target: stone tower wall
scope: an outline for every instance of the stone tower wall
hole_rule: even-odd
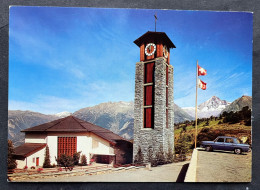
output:
[[[145,62],[140,62],[136,63],[135,86],[135,94],[134,117],[134,132],[133,155],[133,161],[138,151],[139,147],[140,147],[144,157],[144,161],[147,162],[148,149],[152,149],[153,155],[154,157],[161,147],[166,154],[168,151],[169,146],[171,146],[173,152],[174,146],[174,128],[173,95],[173,67],[169,64],[168,75],[168,113],[169,117],[168,122],[168,128],[166,128],[166,67],[166,63],[165,59],[161,57],[152,61],[155,61],[154,94],[154,129],[147,128],[143,128],[144,123],[143,122],[144,88],[144,66]]]

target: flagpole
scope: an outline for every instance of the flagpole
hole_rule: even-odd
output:
[[[196,96],[195,111],[195,150],[197,147],[197,94],[198,80],[198,61],[197,59],[196,70]]]

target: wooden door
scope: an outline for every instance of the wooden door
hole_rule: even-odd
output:
[[[36,157],[36,166],[39,166],[39,157]]]

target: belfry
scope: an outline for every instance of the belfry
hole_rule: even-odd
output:
[[[148,152],[152,152],[154,157],[159,151],[163,151],[164,155],[168,154],[169,152],[173,153],[174,147],[174,121],[173,98],[173,67],[170,63],[170,48],[176,48],[174,44],[164,32],[154,32],[148,31],[133,42],[140,48],[140,62],[136,63],[135,84],[134,125],[133,159],[134,161],[137,153],[141,151],[145,162],[149,160]]]

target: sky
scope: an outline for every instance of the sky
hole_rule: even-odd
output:
[[[201,80],[207,83],[207,90],[198,89],[198,105],[214,96],[231,102],[243,95],[252,96],[252,57],[253,29],[253,14],[246,12],[183,11],[169,10],[134,9],[71,8],[53,7],[32,7],[14,6],[10,9],[9,26],[9,110],[29,110],[49,114],[53,114],[65,111],[74,112],[82,108],[96,105],[103,102],[134,101],[135,75],[135,63],[140,61],[139,48],[133,42],[147,31],[155,31],[154,16],[155,12],[158,18],[156,31],[165,32],[175,45],[177,47],[170,50],[171,54],[170,61],[174,68],[174,102],[181,107],[194,107],[196,90],[196,63],[197,59],[200,66],[207,70],[207,76],[200,76]]]

